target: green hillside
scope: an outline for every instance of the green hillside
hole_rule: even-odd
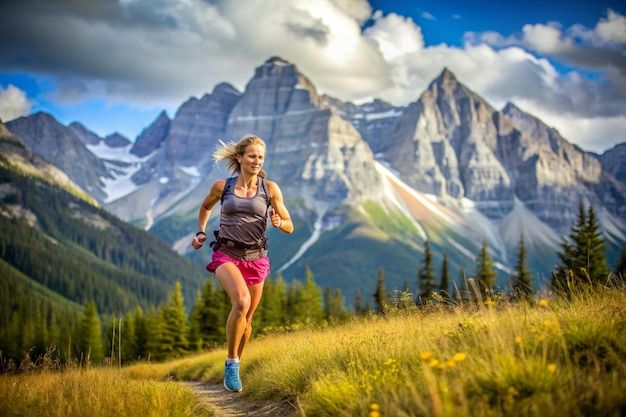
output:
[[[3,232],[0,238],[0,252],[2,259],[36,282],[40,283],[69,300],[82,304],[93,299],[101,313],[124,312],[142,306],[156,305],[165,300],[177,280],[183,285],[183,294],[190,303],[206,277],[201,267],[175,253],[167,244],[152,234],[136,228],[68,193],[33,177],[25,176],[0,167],[0,186],[4,190],[0,204],[0,226]]]
[[[0,357],[13,357],[33,346],[41,348],[60,340],[67,344],[85,304],[94,300],[99,314],[105,317],[112,314],[119,315],[134,311],[138,307],[145,309],[162,304],[174,288],[177,281],[181,283],[186,306],[189,310],[208,275],[201,266],[177,254],[162,240],[150,233],[130,225],[74,194],[69,193],[36,176],[26,175],[5,163],[0,169],[0,274],[1,279],[0,304]]]

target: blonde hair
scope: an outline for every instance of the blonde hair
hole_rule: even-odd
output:
[[[219,144],[213,153],[212,156],[215,162],[218,163],[222,161],[226,161],[226,167],[233,173],[241,173],[241,166],[237,159],[237,155],[244,155],[246,150],[249,145],[256,144],[263,146],[264,150],[266,147],[265,143],[259,136],[248,134],[243,137],[237,142],[230,141],[227,143],[219,139]],[[260,169],[258,176],[262,178],[266,177],[266,172]]]

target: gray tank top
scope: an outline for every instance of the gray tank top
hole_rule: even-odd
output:
[[[255,196],[248,198],[244,197],[240,197],[234,194],[234,187],[237,176],[232,179],[227,180],[222,198],[219,235],[221,237],[248,245],[252,245],[262,243],[266,240],[267,212],[269,204],[269,196],[266,183],[264,178],[258,178],[257,191]]]

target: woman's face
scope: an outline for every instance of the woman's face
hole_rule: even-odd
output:
[[[265,151],[265,147],[260,144],[253,143],[247,146],[245,151],[243,155],[238,155],[237,158],[241,168],[241,172],[250,175],[255,175],[259,173],[263,166],[264,162]]]

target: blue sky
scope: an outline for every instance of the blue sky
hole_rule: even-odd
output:
[[[462,82],[499,109],[510,101],[557,129],[570,141],[589,151],[601,152],[626,140],[626,7],[623,1],[573,2],[531,0],[524,2],[466,1],[264,0],[120,0],[6,0],[0,3],[0,119],[4,121],[45,110],[66,125],[76,120],[102,137],[117,131],[132,140],[164,110],[172,117],[186,99],[211,93],[216,84],[226,81],[242,92],[257,67],[271,56],[279,56],[295,64],[320,91],[346,101],[361,103],[380,98],[400,106],[414,102],[445,66]]]

